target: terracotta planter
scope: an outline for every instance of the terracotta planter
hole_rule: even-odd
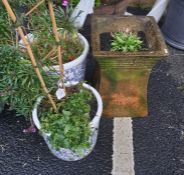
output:
[[[53,155],[54,155],[58,158],[67,161],[76,161],[81,159],[85,157],[90,154],[93,149],[94,148],[97,141],[98,134],[98,130],[100,121],[103,108],[103,105],[101,97],[97,91],[91,86],[87,84],[83,83],[83,87],[91,91],[95,98],[96,98],[97,104],[97,109],[96,113],[94,117],[90,123],[91,129],[91,133],[92,133],[89,139],[90,146],[89,148],[82,151],[82,154],[78,154],[69,149],[64,148],[60,148],[60,150],[56,150],[50,143],[49,139],[50,137],[50,133],[47,133],[41,132],[44,139],[49,148]],[[36,127],[39,131],[41,129],[41,125],[40,123],[37,109],[42,99],[42,97],[41,97],[39,98],[38,98],[34,108],[32,112],[32,117]],[[74,85],[79,82],[72,82],[72,84],[69,84],[69,86]]]
[[[93,53],[94,57],[98,60],[101,68],[101,75],[100,92],[102,96],[104,103],[104,111],[103,115],[109,117],[134,117],[139,116],[143,117],[148,115],[147,98],[147,86],[149,77],[151,70],[155,63],[163,57],[168,55],[168,51],[160,31],[156,23],[152,17],[141,17],[131,16],[127,17],[107,16],[93,16],[92,23],[92,43]],[[120,31],[129,32],[133,32],[137,33],[141,31],[144,35],[147,48],[146,50],[138,51],[140,52],[128,53],[116,52],[104,49],[102,44],[108,43],[108,39],[104,38],[105,42],[103,43],[102,39],[103,33],[118,32]]]

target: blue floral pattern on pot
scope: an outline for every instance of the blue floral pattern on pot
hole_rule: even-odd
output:
[[[87,40],[79,33],[78,35],[79,35],[80,40],[84,47],[84,49],[80,56],[78,57],[74,60],[70,62],[64,64],[64,70],[65,78],[64,76],[65,82],[72,81],[78,82],[83,81],[85,77],[86,67],[86,60],[88,53],[89,49],[89,45]],[[44,70],[51,76],[58,76],[58,78],[60,73],[59,66],[60,65],[57,65],[49,67],[44,67]]]
[[[92,128],[92,133],[90,139],[89,137],[90,148],[83,150],[83,151],[80,155],[76,153],[69,149],[64,148],[60,148],[60,150],[57,150],[50,144],[49,139],[51,137],[47,135],[49,134],[43,133],[42,134],[42,135],[52,154],[56,156],[56,157],[65,161],[76,161],[82,159],[90,154],[95,146],[97,141],[98,131],[96,128]]]
[[[79,82],[83,80],[84,80],[85,76],[86,68],[86,60],[85,60],[80,64],[76,65],[76,66],[69,69],[65,70],[65,79],[66,83],[68,81],[75,81]]]
[[[64,70],[65,76],[64,78],[65,82],[76,81],[74,82],[79,82],[84,80],[85,79],[86,65],[86,60],[82,61],[84,62],[79,63],[79,64],[72,67]],[[47,70],[48,75],[51,76],[60,78],[59,77],[60,74],[59,70],[58,70],[55,68],[50,68],[52,69],[48,68],[50,69],[49,71]]]

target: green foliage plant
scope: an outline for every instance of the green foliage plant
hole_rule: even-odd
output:
[[[11,30],[12,26],[11,20],[9,18],[3,5],[1,1],[0,2],[0,45],[7,44],[12,44],[12,43],[14,39],[13,35],[16,35],[14,34],[16,33]]]
[[[15,44],[16,43],[15,30],[15,25],[12,25],[5,9],[4,5],[0,1],[0,37],[1,35],[0,44],[0,79],[2,80],[0,84],[0,102],[8,104],[11,108],[16,110],[17,114],[22,115],[26,117],[30,117],[33,105],[38,96],[43,95],[38,79],[35,74],[34,69],[30,63],[28,55],[26,51]],[[18,18],[19,23],[21,24],[24,31],[29,31],[35,35],[36,42],[31,46],[44,79],[49,90],[56,86],[57,80],[50,77],[42,70],[43,66],[53,64],[52,57],[49,57],[45,62],[41,59],[49,52],[47,51],[53,48],[53,47],[57,47],[57,44],[61,44],[63,48],[63,60],[65,57],[67,62],[67,53],[73,56],[76,49],[78,55],[81,50],[81,46],[78,42],[77,31],[72,25],[68,18],[67,14],[72,12],[67,11],[63,11],[63,9],[55,6],[56,17],[56,21],[62,38],[60,43],[56,43],[55,40],[52,29],[52,25],[49,13],[46,4],[44,3],[36,10],[29,16],[29,22],[28,26],[23,26],[25,14],[20,14],[15,11],[25,5],[28,11],[35,5],[37,1],[33,0],[29,1],[25,0],[17,1],[10,0],[9,2],[12,7]],[[53,57],[57,55],[56,51]],[[71,49],[73,46],[74,50]]]
[[[114,32],[116,33],[112,33],[112,37],[113,37],[111,44],[111,50],[113,51],[130,52],[136,52],[141,50],[143,41],[135,34],[131,33],[119,32]]]
[[[46,132],[51,134],[50,141],[54,148],[58,149],[63,148],[67,148],[72,150],[79,154],[90,146],[89,139],[91,135],[90,124],[90,102],[92,98],[91,92],[83,88],[81,84],[80,85],[67,91],[67,95],[63,99],[58,102],[52,93],[53,98],[56,103],[57,109],[52,108],[47,98],[39,108],[40,120],[41,120],[42,132]],[[0,48],[0,79],[2,80],[0,84],[0,102],[6,103],[20,115],[30,117],[33,105],[38,97],[48,95],[42,92],[40,83],[31,64],[28,56],[25,50],[17,46],[7,45],[2,45]],[[46,6],[41,6],[41,12],[38,12],[31,14],[28,28],[34,35],[36,39],[31,45],[31,47],[34,53],[38,67],[43,77],[43,79],[50,93],[57,89],[57,81],[52,79],[43,69],[44,62],[40,61],[41,53],[45,53],[45,50],[50,49],[51,45],[53,48],[62,43],[55,43],[55,39],[53,35],[52,27],[49,14]],[[68,29],[64,29],[62,25],[59,24],[59,17],[63,12],[59,8],[58,14],[56,11],[56,16],[62,42],[64,37],[69,42],[76,39],[76,32]],[[67,47],[71,46],[70,42],[69,44]]]
[[[9,0],[8,2],[10,3],[11,7],[16,8],[21,8],[22,6],[26,6],[31,8],[32,7],[33,7],[36,2],[39,2],[36,0]]]
[[[83,151],[82,150],[86,149],[90,146],[89,139],[91,132],[89,122],[90,124],[90,102],[92,98],[92,95],[90,91],[85,89],[80,85],[79,84],[76,88],[75,92],[70,93],[61,101],[57,103],[57,108],[58,106],[59,111],[58,113],[54,112],[52,108],[42,107],[41,110],[41,121],[42,131],[51,134],[50,138],[50,142],[53,146],[54,148],[58,150],[61,148],[65,148],[70,149],[75,152],[79,154]]]
[[[29,20],[28,29],[33,34],[37,41],[32,44],[32,48],[37,59],[43,62],[48,64],[53,65],[57,64],[57,45],[60,44],[62,48],[63,56],[63,62],[66,63],[71,61],[81,55],[83,49],[83,45],[82,45],[78,36],[78,30],[74,27],[73,22],[70,18],[73,9],[70,5],[65,9],[64,9],[59,6],[55,6],[55,10],[54,8],[55,13],[56,21],[59,33],[60,33],[60,42],[58,43],[55,42],[55,38],[53,34],[52,28],[52,24],[48,10],[46,5],[44,4],[43,4],[29,16]],[[55,50],[52,49],[55,48]]]
[[[9,17],[3,4],[1,0],[0,3],[0,45],[4,45],[3,44],[7,45],[7,44],[11,45],[15,45],[16,39],[15,25],[12,23],[10,18]],[[23,20],[26,18],[22,17],[25,16],[20,14],[21,8],[25,8],[26,7],[28,9],[32,8],[37,1],[38,0],[11,0],[7,1],[9,2],[11,6],[14,10],[17,16],[21,18],[21,20]],[[24,23],[21,21],[20,21],[20,22]]]
[[[5,103],[9,105],[11,109],[15,109],[18,115],[23,115],[28,118],[31,116],[31,113],[33,105],[36,99],[41,95],[43,95],[38,79],[34,71],[34,69],[27,57],[26,57],[24,53],[20,52],[16,47],[8,45],[3,45],[1,46],[0,47],[0,77],[1,81],[0,86],[0,102],[5,104]],[[47,85],[51,90],[54,85],[55,80],[50,79],[50,76],[49,78],[43,70],[42,72],[45,82],[47,82]]]

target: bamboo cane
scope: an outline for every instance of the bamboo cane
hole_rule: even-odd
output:
[[[17,30],[23,42],[26,47],[26,48],[31,60],[31,62],[33,66],[39,80],[44,91],[48,97],[49,100],[55,111],[57,111],[57,108],[55,103],[46,86],[42,76],[38,68],[38,65],[37,64],[31,48],[29,43],[24,35],[22,28],[20,27],[21,26],[17,27]],[[14,23],[16,22],[16,17],[9,4],[7,0],[2,0],[3,4],[4,4],[7,11],[9,15]]]
[[[33,11],[41,5],[45,0],[41,0],[43,1],[38,2],[31,10],[27,12],[25,16],[26,16],[30,15]]]
[[[56,42],[59,43],[60,39],[59,38],[59,34],[58,34],[56,21],[54,13],[53,5],[52,1],[49,0],[48,4],[49,8],[49,11],[52,23],[53,30],[53,34],[54,32]],[[58,60],[59,64],[60,72],[61,77],[60,77],[62,84],[62,85],[65,90],[64,83],[64,67],[62,61],[62,50],[60,45],[58,45],[57,48],[58,56]]]

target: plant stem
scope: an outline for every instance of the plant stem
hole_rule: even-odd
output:
[[[26,16],[30,15],[33,11],[41,5],[45,0],[41,0],[43,1],[38,2],[30,11],[26,13]]]
[[[58,59],[60,70],[60,79],[62,83],[63,88],[65,89],[64,84],[64,67],[62,61],[62,50],[60,45],[59,44],[60,41],[59,36],[57,29],[57,26],[55,17],[53,8],[53,4],[52,1],[49,0],[48,4],[50,16],[51,18],[53,30],[54,36],[55,34],[55,39],[58,45],[57,48],[58,55]]]

